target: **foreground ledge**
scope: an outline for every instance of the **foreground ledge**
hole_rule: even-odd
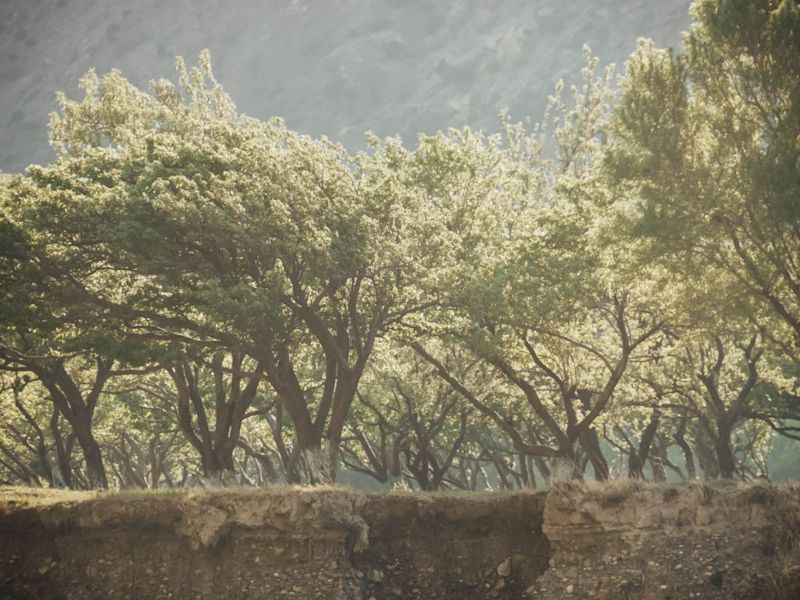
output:
[[[751,599],[800,597],[800,485],[647,485],[626,480],[600,484],[559,484],[548,492],[453,494],[392,493],[368,494],[340,488],[268,488],[169,493],[115,493],[93,494],[0,488],[0,598],[186,598],[317,599],[336,600],[527,598],[669,599],[688,598]]]

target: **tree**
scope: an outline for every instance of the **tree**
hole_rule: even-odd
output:
[[[800,191],[800,65],[800,6],[792,0],[700,0],[692,5],[694,24],[684,40],[684,53],[658,49],[650,42],[643,42],[627,64],[620,100],[615,112],[605,164],[616,195],[618,212],[627,225],[630,244],[640,251],[642,262],[658,260],[698,288],[715,287],[717,300],[742,299],[729,304],[763,326],[767,316],[772,321],[763,332],[796,362],[800,345],[800,207],[796,200]],[[711,303],[702,303],[706,310],[712,310]]]
[[[338,144],[293,133],[278,119],[263,122],[241,115],[213,77],[207,52],[191,70],[179,60],[177,83],[161,80],[141,91],[117,73],[85,75],[81,100],[60,99],[60,111],[50,119],[56,161],[12,177],[0,175],[0,403],[0,466],[3,480],[80,487],[184,485],[191,477],[316,483],[334,481],[340,463],[386,484],[397,478],[422,489],[536,486],[537,471],[545,478],[609,476],[614,448],[632,478],[666,479],[673,443],[683,452],[686,477],[767,477],[765,454],[774,433],[798,438],[800,346],[800,152],[800,5],[790,0],[697,0],[683,53],[642,42],[628,64],[615,111],[612,73],[588,55],[582,83],[566,97],[560,83],[543,122],[531,130],[504,117],[502,134],[490,136],[464,129],[420,137],[413,152],[394,139],[368,138],[369,151],[352,156]]]
[[[434,490],[455,486],[451,478],[451,470],[455,469],[457,460],[470,441],[470,409],[452,388],[432,375],[424,362],[409,351],[393,350],[384,354],[373,366],[365,386],[359,393],[355,418],[348,427],[348,435],[344,464],[350,469],[370,475],[382,483],[399,480],[401,476],[421,490]]]
[[[416,218],[420,201],[400,184],[399,174],[409,154],[395,141],[372,141],[373,153],[351,157],[339,146],[292,133],[278,119],[265,123],[239,115],[211,74],[207,53],[201,55],[200,66],[189,70],[179,62],[179,86],[163,81],[153,84],[151,95],[137,89],[115,71],[101,79],[91,72],[82,81],[86,97],[76,103],[61,97],[61,114],[52,116],[52,140],[60,156],[52,166],[31,168],[16,201],[31,205],[43,228],[74,240],[114,284],[81,280],[84,301],[120,316],[129,328],[148,338],[185,341],[249,355],[257,361],[291,418],[310,478],[334,479],[342,432],[359,383],[377,339],[384,330],[424,304],[411,288],[411,281],[423,277],[430,246],[437,242],[430,223]],[[58,216],[43,209],[58,202],[63,210]]]
[[[42,413],[46,412],[49,402],[36,402],[39,398],[30,392],[32,387],[31,381],[18,377],[0,377],[0,399],[2,400],[3,428],[0,434],[0,466],[13,478],[24,482],[29,485],[55,484],[56,480],[51,459],[49,439],[40,423],[43,419]],[[7,483],[13,479],[6,479]]]
[[[581,90],[573,89],[573,110],[555,99],[556,118],[552,141],[556,144],[555,160],[543,159],[542,127],[529,136],[520,128],[508,126],[505,147],[496,140],[467,135],[449,140],[433,138],[417,152],[450,156],[449,172],[441,169],[435,187],[428,178],[420,183],[449,200],[440,207],[462,247],[471,248],[466,259],[452,261],[446,312],[441,313],[441,321],[429,329],[447,345],[463,345],[519,393],[545,429],[545,439],[532,443],[511,421],[470,390],[419,339],[411,344],[417,353],[431,364],[440,376],[511,437],[519,453],[553,459],[558,474],[576,475],[578,447],[585,451],[600,479],[609,475],[592,423],[610,406],[614,392],[631,360],[650,343],[655,343],[664,323],[658,296],[646,293],[646,286],[613,276],[614,257],[602,248],[594,226],[606,200],[595,169],[601,133],[610,96],[611,70],[595,75],[596,60],[589,60]]]
[[[30,213],[31,204],[20,204],[19,197],[37,194],[35,188],[23,176],[4,180],[0,189],[0,205],[4,209],[0,224],[0,277],[3,281],[0,297],[0,371],[18,374],[29,373],[47,392],[55,408],[51,422],[54,434],[58,431],[59,416],[68,422],[84,455],[90,487],[107,487],[108,483],[100,447],[93,433],[93,417],[102,393],[110,378],[117,372],[114,365],[137,361],[138,345],[120,337],[115,320],[102,309],[81,302],[81,281],[95,279],[100,285],[109,283],[90,256],[85,256],[79,244],[57,232],[43,230]],[[58,219],[58,205],[43,201],[35,210]],[[63,477],[69,478],[59,434],[56,440]]]
[[[264,413],[271,408],[263,397],[259,399],[259,385],[263,378],[263,366],[240,353],[227,353],[223,351],[205,352],[185,347],[178,355],[166,360],[162,369],[137,383],[136,389],[160,401],[171,412],[178,429],[198,454],[204,477],[222,478],[237,472],[233,452],[238,448],[245,420]],[[255,407],[256,400],[260,401],[261,407]]]

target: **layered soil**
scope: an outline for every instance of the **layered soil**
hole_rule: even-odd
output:
[[[602,486],[565,484],[546,492],[463,494],[368,494],[337,488],[283,488],[182,493],[86,494],[0,489],[0,598],[72,599],[113,598],[200,598],[368,600],[400,599],[643,598],[800,598],[800,486],[653,486],[616,481]]]
[[[451,495],[382,494],[370,495],[339,489],[277,489],[269,490],[227,490],[185,494],[110,494],[84,500],[74,494],[62,501],[55,494],[32,499],[7,492],[0,520],[0,598],[220,598],[264,599],[447,598],[518,598],[546,568],[550,550],[541,530],[545,494]]]
[[[675,486],[649,486],[626,480],[603,485],[561,484],[549,493],[545,509],[543,531],[552,545],[551,566],[528,593],[531,597],[552,599],[593,598],[600,600],[652,599],[671,600],[694,598],[706,600],[787,599],[800,598],[800,488],[797,484],[780,486],[720,484],[713,486],[694,484]]]

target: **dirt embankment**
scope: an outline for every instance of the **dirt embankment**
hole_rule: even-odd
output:
[[[550,550],[541,531],[544,494],[456,495],[368,494],[336,489],[219,491],[191,494],[165,494],[109,495],[81,501],[44,501],[28,507],[8,494],[0,519],[0,598],[166,598],[319,599],[334,600],[401,598],[518,598],[546,568]]]
[[[532,597],[556,600],[579,598],[593,598],[599,600],[679,600],[695,598],[706,600],[800,599],[800,485],[771,486],[762,485],[737,486],[733,484],[710,487],[702,484],[671,486],[648,486],[629,481],[619,481],[604,485],[560,485],[549,493],[544,514],[544,533],[551,543],[552,557],[549,568],[529,592]]]
[[[470,495],[388,494],[372,495],[338,489],[290,489],[221,491],[186,494],[109,494],[88,499],[77,494],[34,496],[9,490],[0,492],[0,598],[234,598],[354,600],[520,598],[780,598],[794,598],[791,586],[799,581],[796,534],[800,529],[800,486],[732,488],[710,488],[702,485],[661,487],[616,483],[602,487],[562,485],[550,492]]]

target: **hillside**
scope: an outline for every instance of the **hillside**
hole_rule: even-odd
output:
[[[175,54],[193,60],[204,46],[210,48],[217,76],[243,112],[264,119],[275,115],[283,117],[291,128],[314,135],[327,135],[354,150],[363,146],[363,133],[369,129],[382,136],[400,133],[408,143],[419,133],[466,125],[493,131],[500,108],[509,107],[513,116],[538,118],[556,79],[573,77],[582,65],[581,47],[586,42],[604,62],[622,63],[635,46],[637,37],[652,37],[661,45],[679,44],[678,33],[689,26],[688,0],[535,0],[430,2],[421,0],[337,0],[333,2],[236,0],[222,3],[211,0],[139,0],[3,0],[0,11],[0,170],[16,172],[35,162],[48,162],[52,157],[47,144],[47,114],[55,108],[55,90],[76,94],[78,77],[94,66],[100,73],[117,67],[137,85],[171,72]]]

